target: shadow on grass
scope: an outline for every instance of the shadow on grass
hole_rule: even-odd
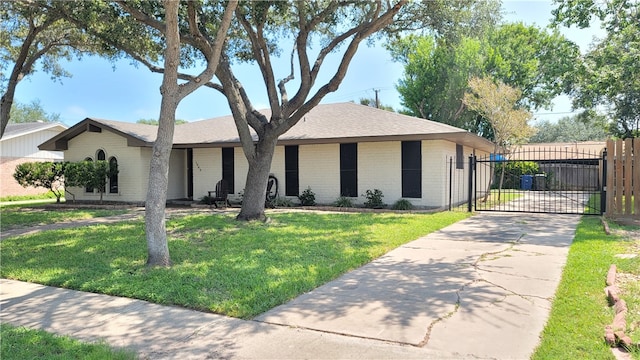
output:
[[[444,220],[429,222],[433,217],[428,215],[320,214],[275,214],[271,223],[237,223],[231,216],[197,215],[168,221],[169,244],[173,265],[170,269],[146,268],[146,245],[143,222],[138,220],[112,225],[103,225],[51,231],[4,240],[0,273],[3,277],[67,288],[147,300],[155,303],[180,306],[243,318],[249,318],[276,306],[362,265],[398,246],[436,228],[442,227],[462,217],[457,213]]]

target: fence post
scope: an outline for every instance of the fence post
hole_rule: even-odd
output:
[[[606,146],[602,154],[602,177],[601,188],[600,211],[601,215],[605,214],[606,210],[606,203],[608,186],[607,181],[607,149]]]
[[[474,180],[475,170],[475,157],[472,153],[469,157],[469,165],[468,188],[468,212],[472,212],[473,208],[472,204],[473,198]]]

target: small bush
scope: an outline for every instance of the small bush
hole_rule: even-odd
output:
[[[310,189],[312,188],[308,187],[302,193],[302,194],[298,196],[299,199],[302,206],[312,206],[316,205],[315,198],[315,193]]]
[[[397,201],[396,201],[393,206],[392,209],[397,210],[411,210],[414,208],[413,204],[409,201],[405,199],[401,199]]]
[[[343,196],[340,196],[334,203],[333,205],[337,207],[353,207],[353,203],[351,199],[347,197]]]
[[[383,208],[387,205],[382,202],[383,195],[381,190],[377,189],[375,189],[372,191],[368,189],[364,195],[367,199],[367,200],[364,204],[364,206],[368,208],[372,208],[376,209]]]
[[[294,205],[294,203],[289,199],[285,197],[279,197],[280,196],[277,197],[271,201],[271,205],[274,207],[293,207]]]
[[[204,196],[199,200],[199,204],[207,204],[207,205],[211,203],[212,197],[210,197],[207,195],[208,196]]]

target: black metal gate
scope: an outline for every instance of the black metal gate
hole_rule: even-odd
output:
[[[559,149],[537,148],[505,154],[492,154],[486,157],[470,157],[470,181],[473,185],[468,206],[470,210],[539,213],[576,214],[602,214],[604,201],[603,183],[606,164],[603,155],[596,153],[579,152],[568,147]]]

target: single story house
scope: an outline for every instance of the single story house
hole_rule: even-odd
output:
[[[64,161],[64,155],[62,151],[48,150],[39,150],[38,145],[66,130],[67,126],[59,123],[49,122],[34,122],[30,123],[12,123],[7,125],[5,132],[0,140],[0,197],[13,196],[32,195],[41,194],[46,191],[41,188],[23,187],[13,178],[16,166],[25,162],[48,161]]]
[[[367,190],[380,189],[384,196],[384,202],[391,204],[400,199],[407,199],[416,207],[435,208],[446,206],[449,196],[450,183],[457,179],[455,198],[466,198],[468,175],[467,159],[470,154],[487,155],[493,148],[493,144],[485,139],[461,129],[444,124],[352,103],[319,104],[286,133],[280,137],[272,163],[271,172],[278,180],[277,188],[279,196],[295,199],[308,187],[313,191],[319,204],[331,204],[341,196],[350,197],[355,204],[362,204],[366,199],[363,195]],[[239,200],[244,187],[248,167],[232,116],[223,117],[176,125],[170,163],[169,186],[167,199],[201,199],[223,178],[230,184],[231,200]],[[87,118],[62,133],[40,145],[41,150],[64,151],[66,161],[102,159],[118,163],[119,175],[110,181],[105,201],[145,202],[152,146],[157,134],[157,126]],[[100,196],[95,192],[75,188],[76,200],[97,200]]]

